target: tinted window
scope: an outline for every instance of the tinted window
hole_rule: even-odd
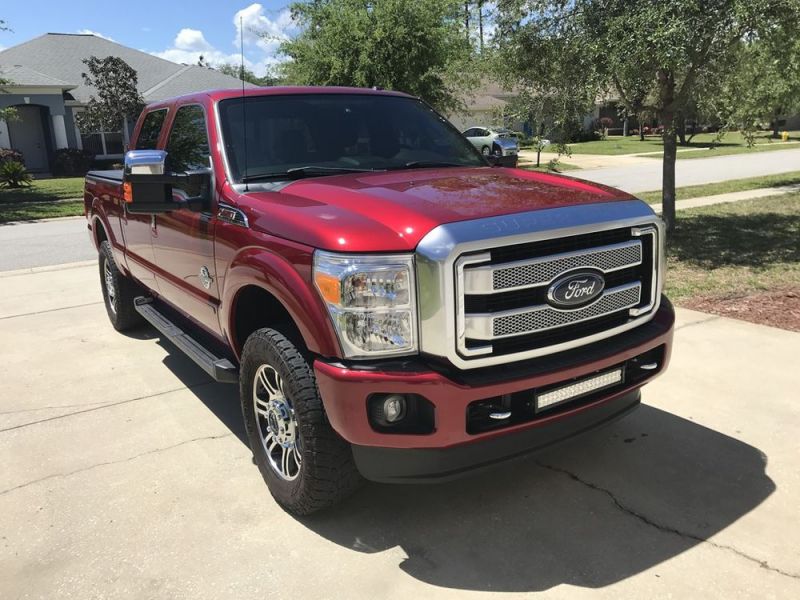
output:
[[[202,107],[195,105],[179,107],[173,122],[166,147],[167,155],[167,170],[174,172],[181,172],[195,170],[210,167],[209,157],[210,153],[205,117]]]
[[[166,108],[148,113],[143,122],[136,144],[136,149],[156,149],[160,133],[167,113]]]
[[[465,131],[463,135],[466,137],[472,137],[476,136],[477,131],[476,128],[472,128]]]
[[[365,94],[308,94],[298,95],[249,96],[246,100],[246,127],[243,122],[243,101],[240,97],[220,102],[220,115],[226,152],[233,179],[238,181],[245,173],[251,177],[283,173],[288,169],[305,166],[350,169],[399,169],[412,162],[446,163],[467,166],[482,166],[486,164],[470,143],[442,117],[418,100],[396,96]],[[247,164],[245,168],[245,144],[247,152]]]

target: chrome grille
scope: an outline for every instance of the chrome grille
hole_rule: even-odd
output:
[[[604,272],[611,272],[640,264],[642,260],[642,243],[638,240],[607,247],[599,250],[589,250],[547,257],[516,265],[492,270],[492,290],[519,289],[525,287],[531,287],[548,283],[564,272],[580,268],[595,268]]]
[[[607,291],[595,302],[583,308],[572,310],[558,310],[546,305],[537,306],[532,309],[497,317],[490,317],[492,324],[492,337],[497,338],[522,334],[534,331],[542,331],[586,320],[636,306],[640,301],[642,285],[636,284],[617,288]],[[469,334],[469,318],[468,320],[468,336]]]
[[[457,304],[457,350],[461,357],[481,362],[488,356],[537,353],[541,355],[578,345],[581,338],[600,339],[605,328],[611,332],[651,312],[657,304],[659,284],[657,277],[658,249],[658,228],[654,225],[642,225],[623,229],[614,229],[561,240],[557,238],[511,248],[501,247],[495,258],[493,249],[462,255],[455,261]],[[603,294],[588,305],[574,308],[555,308],[547,298],[548,287],[562,276],[582,268],[602,272],[607,285]]]

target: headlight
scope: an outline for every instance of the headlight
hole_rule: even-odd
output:
[[[411,255],[344,255],[317,251],[314,257],[314,282],[328,309],[345,355],[349,358],[410,354],[417,351],[417,324],[413,259]]]

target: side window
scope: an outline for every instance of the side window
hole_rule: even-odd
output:
[[[160,109],[148,113],[144,120],[136,142],[136,149],[156,149],[160,133],[167,113],[167,109]]]
[[[167,156],[167,169],[172,172],[182,172],[201,169],[210,167],[209,157],[210,153],[204,110],[199,106],[195,105],[181,106],[176,113],[166,146]]]
[[[464,132],[463,135],[466,137],[474,137],[476,133],[476,129],[475,128],[471,128]]]

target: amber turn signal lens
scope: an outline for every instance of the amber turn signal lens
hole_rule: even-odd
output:
[[[340,281],[336,276],[321,272],[315,272],[315,282],[321,294],[326,301],[333,304],[339,304],[341,301],[341,286]]]
[[[130,203],[133,201],[132,184],[129,182],[124,182],[123,185],[123,198],[126,203]]]

